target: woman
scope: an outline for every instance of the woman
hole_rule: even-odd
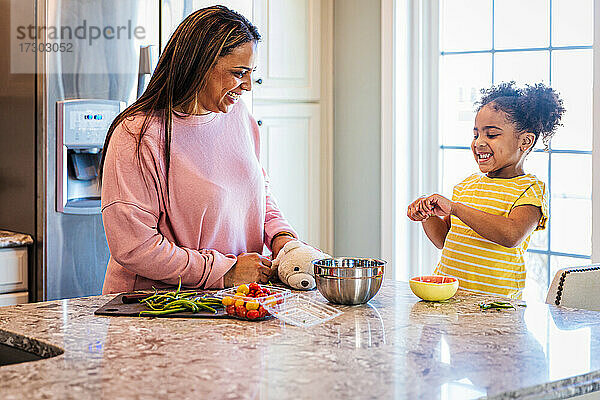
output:
[[[271,248],[274,258],[286,242],[297,236],[278,209],[268,190],[268,183],[259,162],[259,128],[239,98],[243,91],[250,91],[256,44],[261,39],[257,29],[241,15],[221,5],[196,11],[185,19],[172,35],[142,96],[115,119],[107,134],[101,166],[102,186],[102,218],[111,255],[104,282],[103,294],[176,285],[180,279],[184,286],[194,288],[220,288],[253,281],[266,282],[271,277],[270,260],[260,255],[264,244]]]

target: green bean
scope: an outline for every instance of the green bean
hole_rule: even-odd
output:
[[[182,283],[181,275],[179,275],[179,282],[178,287],[175,293],[176,295],[180,292]]]
[[[197,303],[197,305],[201,308],[208,310],[214,313],[215,314],[218,312],[213,308],[209,306],[202,303]]]
[[[157,296],[158,298],[158,294],[156,292],[155,294],[148,296],[150,297],[144,298],[140,301],[146,302],[147,301],[154,300]]]
[[[169,303],[165,305],[165,309],[169,309],[177,307],[179,307],[194,308],[194,303],[189,300],[185,299],[180,299]]]
[[[175,309],[156,311],[147,311],[147,310],[139,312],[139,316],[153,316],[166,315],[187,310],[184,308],[173,308]]]
[[[223,303],[219,300],[212,300],[198,299],[193,300],[197,302],[202,302],[208,304],[220,305]]]
[[[493,302],[485,303],[480,303],[479,305],[481,310],[496,309],[515,309],[515,307],[511,304],[513,303],[502,301],[491,301]]]
[[[155,305],[151,303],[146,303],[146,307],[147,306],[153,310],[155,311],[160,310],[164,309],[162,307],[158,307]]]
[[[140,312],[140,316],[152,316],[165,315],[177,312],[186,311],[194,313],[198,312],[202,309],[217,314],[216,308],[224,308],[220,299],[209,295],[197,296],[199,294],[194,291],[181,292],[182,281],[180,276],[177,290],[170,292],[160,293],[154,288],[154,293],[139,301],[151,309]]]

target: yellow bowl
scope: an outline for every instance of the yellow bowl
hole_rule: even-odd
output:
[[[410,287],[414,294],[424,300],[429,301],[442,301],[451,298],[457,291],[459,284],[458,280],[456,278],[445,276],[431,275],[433,276],[424,276],[411,278],[409,282]]]

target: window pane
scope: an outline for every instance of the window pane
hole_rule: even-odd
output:
[[[532,174],[547,184],[548,182],[548,153],[544,152],[532,152],[527,157],[524,166],[525,172]],[[541,231],[535,231],[532,236],[529,245],[530,249],[548,250],[548,230],[543,230]]]
[[[552,5],[552,46],[585,45],[592,45],[593,41],[593,0],[553,0]]]
[[[591,264],[591,260],[589,257],[588,259],[567,257],[559,256],[551,256],[550,263],[550,279],[552,280],[559,269],[565,268],[585,266]]]
[[[443,51],[478,50],[488,50],[492,48],[492,0],[443,0],[441,11],[441,29],[440,46]]]
[[[530,240],[528,248],[531,249],[548,251],[548,232],[546,228],[546,230],[534,231]]]
[[[480,89],[491,86],[491,54],[481,54],[447,55],[440,58],[440,98],[439,102],[440,114],[440,132],[441,138],[440,143],[447,145],[470,146],[475,116],[475,110],[474,103],[480,98]]]
[[[525,288],[523,298],[526,301],[545,301],[547,290],[549,285],[547,275],[548,264],[547,266],[548,255],[543,254],[528,252],[525,255],[525,262],[527,273]]]
[[[553,197],[585,199],[591,199],[592,175],[591,177],[592,167],[591,155],[579,154],[559,154],[553,153],[551,164],[552,177],[551,188]]]
[[[591,255],[591,200],[556,197],[552,196],[551,203],[550,217],[551,239],[551,250],[565,253],[587,255]]]
[[[494,83],[514,81],[520,86],[541,82],[549,85],[549,51],[529,51],[525,52],[518,52],[496,53],[494,61]]]
[[[495,28],[495,43],[494,48],[499,49],[514,48],[547,47],[549,44],[549,11],[548,0],[503,0],[495,2],[494,18]]]
[[[453,187],[472,174],[478,172],[479,170],[474,160],[473,153],[469,150],[445,149],[442,153],[442,195],[444,195],[451,199]]]
[[[525,172],[534,175],[541,180],[547,184],[548,182],[548,153],[546,152],[535,151],[526,156],[524,166]]]
[[[569,50],[553,51],[552,56],[552,85],[559,93],[564,102],[565,112],[562,119],[563,126],[558,128],[552,143],[552,149],[566,149],[591,150],[592,142],[592,100],[593,64],[592,49],[588,50]]]

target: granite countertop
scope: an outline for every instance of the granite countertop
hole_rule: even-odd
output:
[[[18,233],[4,230],[0,230],[0,248],[16,247],[29,245],[33,244],[33,240],[31,236],[26,234]]]
[[[259,322],[247,322],[230,319],[165,319],[93,316],[94,311],[113,296],[102,296],[20,305],[0,308],[0,342],[32,348],[47,355],[62,354],[44,360],[0,367],[0,398],[5,399],[173,399],[223,398],[238,399],[326,398],[331,399],[362,398],[456,399],[488,397],[494,399],[517,398],[560,398],[600,390],[600,313],[533,303],[507,311],[481,311],[478,303],[488,298],[460,293],[449,303],[431,303],[418,301],[405,282],[386,281],[379,293],[367,306],[338,306],[345,314],[323,324],[308,329],[287,325],[275,319]],[[318,292],[312,291],[307,296],[324,301]]]

